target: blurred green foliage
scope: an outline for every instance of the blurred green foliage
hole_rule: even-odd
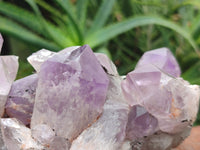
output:
[[[118,70],[121,75],[133,70],[138,60],[145,51],[162,47],[169,47],[176,57],[182,69],[182,77],[194,84],[200,84],[200,53],[199,49],[200,45],[200,5],[199,0],[112,0],[39,0],[27,0],[22,3],[30,4],[26,8],[4,1],[0,1],[0,31],[5,35],[13,37],[36,46],[30,53],[37,49],[44,48],[55,51],[62,49],[69,46],[89,44],[95,52],[103,52],[109,55],[117,66]],[[18,78],[22,77],[33,71],[25,62],[21,61],[21,66]],[[200,116],[196,123],[200,124]]]

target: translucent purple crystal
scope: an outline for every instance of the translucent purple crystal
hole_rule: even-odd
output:
[[[125,102],[120,88],[120,81],[121,81],[120,77],[114,77],[110,76],[110,83],[107,96],[107,100],[104,106],[104,108],[102,116],[90,127],[84,131],[82,133],[77,139],[73,141],[72,145],[70,150],[104,150],[115,150],[120,149],[125,138],[125,133],[128,116],[129,107],[128,106]]]
[[[128,139],[132,141],[137,139],[142,138],[146,136],[146,137],[150,135],[151,135],[157,131],[158,131],[158,120],[153,116],[149,113],[148,113],[144,107],[138,105],[134,105],[136,106],[131,107],[128,115],[128,122],[126,128],[126,139]]]
[[[16,118],[22,122],[26,125],[30,124],[31,119],[33,110],[33,106],[35,101],[35,97],[36,89],[38,78],[37,74],[34,74],[18,80],[13,83],[5,106],[7,115],[12,118]]]
[[[107,76],[103,69],[96,58],[89,46],[86,45],[74,50],[70,53],[66,52],[56,54],[51,58],[44,62],[41,67],[38,76],[38,85],[36,91],[36,97],[34,109],[31,124],[32,129],[37,125],[43,123],[49,126],[55,131],[56,135],[72,140],[76,137],[86,128],[94,122],[102,112],[106,97],[107,90],[109,81]]]
[[[181,73],[180,67],[179,66],[175,58],[171,52],[168,48],[162,48],[158,49],[145,52],[137,64],[136,67],[137,68],[141,66],[147,65],[148,64],[152,64],[159,68],[165,72],[175,77],[179,77]]]

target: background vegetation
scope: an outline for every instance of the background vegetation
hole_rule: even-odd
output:
[[[27,63],[25,58],[32,53],[37,50],[44,48],[54,51],[57,51],[69,46],[89,44],[95,52],[103,52],[110,56],[117,66],[118,70],[121,75],[133,70],[138,60],[145,51],[162,47],[169,47],[176,57],[182,69],[182,77],[194,84],[200,84],[200,4],[199,0],[47,0],[28,0],[24,1],[0,0],[0,29],[5,39],[4,54],[14,54],[20,56],[20,68],[18,78],[23,77],[33,72],[31,66]],[[200,125],[200,115],[196,123]]]

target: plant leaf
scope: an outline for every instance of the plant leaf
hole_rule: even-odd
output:
[[[128,31],[136,27],[153,24],[162,26],[173,30],[178,33],[186,39],[191,45],[197,53],[199,55],[200,51],[199,53],[198,48],[193,39],[191,35],[185,29],[174,23],[163,18],[155,16],[137,16],[115,24],[110,25],[101,29],[96,31],[95,33],[91,34],[87,37],[85,42],[91,46],[91,47],[95,47],[109,40],[118,35]]]
[[[74,13],[73,9],[72,9],[73,7],[69,1],[70,0],[55,0],[64,10],[67,14],[71,23],[72,25],[73,23],[73,27],[75,31],[79,38],[78,44],[79,42],[80,44],[83,40],[83,34],[80,29],[80,27],[79,27],[75,16]]]
[[[61,47],[64,48],[68,46],[71,46],[73,42],[69,39],[63,34],[62,33],[59,28],[60,27],[55,27],[54,25],[49,22],[46,21],[43,17],[38,7],[34,1],[35,0],[26,0],[31,6],[36,14],[37,14],[38,18],[39,21],[40,19],[41,25],[44,27],[42,28],[46,31],[46,35],[47,33],[51,38],[54,41]]]
[[[16,23],[4,17],[1,17],[0,15],[0,30],[2,33],[6,33],[13,36],[18,38],[29,43],[31,43],[37,46],[38,46],[52,50],[58,50],[60,49],[59,46],[54,43],[51,42],[46,40],[35,34],[29,31],[23,27]]]
[[[196,64],[191,67],[185,72],[182,74],[182,77],[186,80],[187,80],[192,84],[196,84],[200,85],[200,62],[199,60]]]
[[[107,21],[110,14],[112,10],[113,6],[115,2],[115,0],[108,0],[110,1],[104,0],[99,9],[96,15],[95,14],[95,18],[91,27],[88,32],[88,34],[90,34],[104,26],[106,22]]]
[[[77,3],[77,20],[79,20],[79,25],[82,31],[83,33],[85,29],[85,23],[86,19],[87,11],[88,0],[78,0]]]
[[[38,18],[33,14],[26,10],[18,7],[9,3],[0,1],[0,13],[2,13],[4,15],[8,16],[17,21],[20,23],[21,23],[32,30],[40,34],[44,33],[43,32],[43,29],[39,22],[38,23]]]

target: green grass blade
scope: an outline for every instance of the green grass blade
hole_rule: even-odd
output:
[[[7,19],[8,18],[2,17],[0,15],[0,32],[5,33],[22,40],[35,45],[41,47],[46,48],[52,50],[56,50],[60,49],[59,46],[54,43],[51,42],[46,40],[31,32],[26,29],[18,24],[12,21]]]
[[[178,33],[186,39],[191,45],[197,53],[199,55],[200,51],[199,53],[198,47],[195,43],[193,39],[189,33],[183,28],[176,24],[171,21],[166,20],[166,19],[155,16],[138,16],[129,19],[106,27],[96,31],[95,33],[89,35],[86,40],[85,43],[89,44],[91,47],[95,47],[117,36],[134,28],[141,26],[153,24],[162,26],[170,29],[173,30]]]
[[[70,45],[74,44],[73,45],[77,44],[71,41],[78,41],[78,38],[76,33],[75,32],[74,27],[71,27],[71,25],[68,18],[66,14],[64,14],[59,11],[54,7],[48,3],[44,1],[39,0],[35,0],[36,3],[44,9],[48,11],[52,16],[53,17],[51,17],[53,21],[57,23],[59,27],[60,28],[56,30],[59,30],[63,32],[59,32],[64,34],[65,34],[65,35],[68,39],[68,45],[72,46]],[[76,34],[71,34],[74,33]]]
[[[69,0],[55,0],[64,10],[67,14],[69,18],[69,20],[73,26],[74,29],[79,38],[79,39],[78,43],[82,43],[83,41],[83,33],[82,33],[80,28],[77,22],[76,18],[74,14],[74,12],[72,8],[74,8],[73,5],[72,6]]]
[[[6,16],[10,17],[15,20],[22,24],[28,28],[40,34],[44,33],[43,32],[43,29],[39,22],[38,23],[38,19],[37,16],[36,16],[28,11],[24,9],[18,7],[9,3],[0,1],[0,13]]]
[[[104,0],[99,9],[96,15],[93,23],[91,27],[88,32],[88,34],[90,34],[104,26],[106,22],[107,21],[110,14],[112,10],[113,6],[115,2],[115,0],[108,0],[110,1]]]
[[[43,17],[38,7],[34,1],[35,0],[26,0],[31,6],[36,14],[37,14],[38,18],[39,21],[40,19],[41,24],[43,27],[43,28],[53,41],[55,41],[60,47],[64,48],[68,46],[72,45],[72,41],[65,36],[62,31],[60,31],[59,27],[54,26],[54,25],[49,22],[46,21]]]
[[[77,20],[79,20],[79,25],[82,31],[83,33],[85,29],[85,24],[87,12],[88,0],[78,0],[77,3]]]
[[[60,17],[63,15],[59,12],[61,11],[59,11],[49,3],[48,3],[44,1],[39,0],[35,0],[36,3],[43,8],[53,15],[59,17]]]

